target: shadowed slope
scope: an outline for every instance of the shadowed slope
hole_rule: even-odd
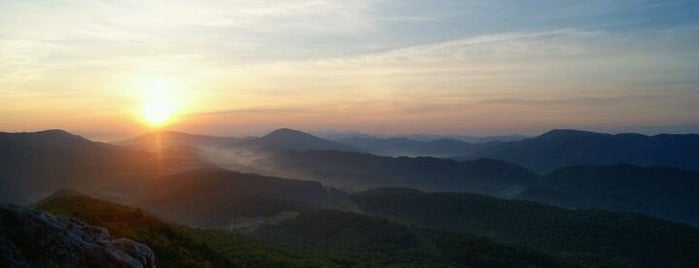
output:
[[[559,169],[545,176],[545,188],[537,187],[524,192],[518,198],[537,201],[566,207],[583,208],[590,208],[636,212],[642,213],[670,220],[699,225],[699,179],[699,171],[677,169],[673,168],[645,168],[624,164],[603,166],[599,165],[578,166]],[[558,191],[559,195],[549,195],[548,189]]]
[[[287,211],[298,211],[308,208],[338,206],[345,195],[343,192],[325,187],[317,181],[306,181],[285,179],[252,174],[247,174],[221,169],[214,169],[209,168],[189,171],[166,177],[153,181],[146,186],[139,198],[140,205],[165,217],[195,226],[214,227],[220,228],[228,224],[231,219],[238,217],[269,217]]]
[[[445,138],[428,141],[419,141],[406,138],[381,138],[359,137],[340,139],[339,142],[357,147],[365,151],[381,155],[392,156],[450,156],[468,154],[490,145],[491,144],[473,144],[454,139],[449,139]]]
[[[519,166],[496,160],[483,159],[464,162],[457,162],[451,160],[427,157],[410,158],[406,157],[384,157],[361,153],[330,151],[310,151],[306,152],[289,152],[279,153],[267,159],[259,161],[256,166],[263,168],[267,167],[273,169],[265,172],[288,177],[299,177],[318,180],[328,184],[357,189],[364,189],[376,187],[406,187],[440,191],[461,191],[479,193],[505,197],[511,197],[534,184],[541,178],[537,175]]]
[[[28,133],[0,133],[0,195],[0,201],[22,203],[32,202],[61,188],[74,188],[86,192],[104,195],[130,193],[139,188],[143,182],[158,176],[190,168],[211,165],[199,159],[194,151],[184,148],[162,150],[158,154],[90,141],[81,137],[59,130]]]

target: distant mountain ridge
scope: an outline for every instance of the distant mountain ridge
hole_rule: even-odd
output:
[[[699,169],[699,134],[663,134],[652,136],[631,133],[614,135],[584,131],[560,129],[551,131],[536,137],[519,141],[504,143],[455,159],[463,160],[482,157],[498,159],[518,164],[535,171],[545,173],[561,167],[590,164],[611,164],[626,163],[641,166],[662,166],[689,169]]]

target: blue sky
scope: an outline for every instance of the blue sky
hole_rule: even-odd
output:
[[[552,128],[578,128],[614,132],[699,132],[699,52],[699,1],[234,1],[0,1],[0,102],[0,128],[6,131],[64,128],[80,132],[121,133],[130,134],[145,130],[138,119],[145,93],[153,84],[166,85],[167,97],[179,114],[169,127],[187,131],[225,135],[255,134],[278,127],[291,127],[309,130],[357,130],[370,133],[536,134]]]

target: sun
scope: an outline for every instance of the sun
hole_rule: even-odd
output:
[[[172,94],[166,89],[158,86],[146,89],[146,94],[141,113],[141,117],[145,123],[152,127],[160,127],[170,123],[173,119],[175,111],[175,104],[172,98]]]
[[[143,109],[143,118],[149,125],[154,126],[161,126],[168,122],[171,118],[173,113],[171,108],[169,108],[166,104],[162,103],[152,103],[147,105]]]

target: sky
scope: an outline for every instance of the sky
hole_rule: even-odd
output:
[[[307,1],[176,1],[0,0],[0,131],[10,132],[60,128],[97,139],[117,139],[155,129],[144,121],[144,110],[155,107],[175,114],[159,128],[228,136],[257,135],[282,126],[310,131],[337,130],[378,134],[423,133],[477,135],[512,134],[538,134],[554,128],[573,128],[607,132],[676,133],[699,132],[699,1],[506,1],[315,0]]]

